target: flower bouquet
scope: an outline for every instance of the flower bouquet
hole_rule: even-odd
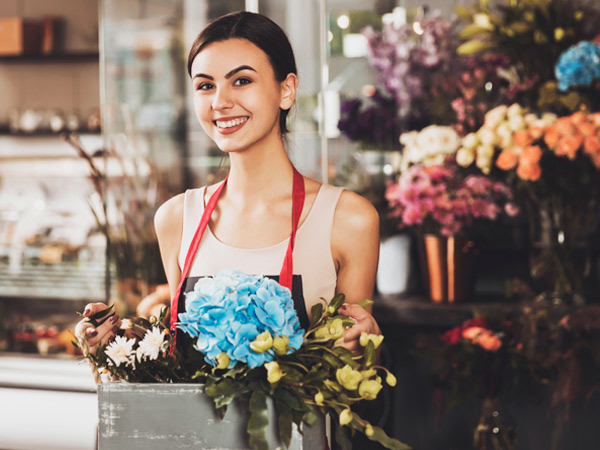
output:
[[[466,136],[457,155],[458,163],[466,167],[476,160],[478,167],[485,171],[497,170],[505,174],[528,208],[532,243],[537,254],[532,255],[531,275],[542,282],[542,289],[546,289],[557,295],[570,297],[582,288],[588,267],[589,240],[597,226],[597,199],[600,194],[600,113],[589,113],[579,112],[562,117],[547,113],[540,116],[528,113],[518,104],[500,106],[490,111],[486,116],[486,124],[476,133]]]
[[[413,227],[426,234],[433,234],[445,236],[452,236],[465,232],[478,220],[495,220],[505,212],[512,217],[518,212],[512,201],[512,192],[503,182],[494,182],[484,175],[469,175],[465,177],[459,172],[459,166],[450,157],[441,165],[413,165],[400,175],[398,181],[389,184],[385,195],[392,210],[391,215],[399,220],[398,228]]]
[[[268,449],[265,433],[267,426],[267,398],[273,398],[277,409],[279,436],[284,446],[289,447],[294,423],[298,428],[303,422],[309,425],[316,423],[318,414],[329,414],[339,422],[336,435],[338,443],[347,450],[352,446],[347,432],[360,432],[390,449],[405,449],[409,447],[387,436],[381,428],[372,425],[351,411],[350,406],[358,401],[375,399],[382,387],[382,375],[390,386],[396,385],[395,377],[382,366],[377,365],[377,348],[381,343],[383,336],[363,334],[360,340],[364,352],[358,357],[346,349],[335,345],[346,329],[354,324],[354,320],[337,313],[345,300],[342,294],[336,295],[329,304],[319,303],[311,308],[312,321],[308,331],[301,330],[289,290],[271,279],[247,275],[239,271],[225,270],[211,278],[202,278],[186,296],[186,313],[179,313],[178,330],[193,341],[193,346],[186,349],[175,346],[173,336],[164,321],[168,315],[165,308],[159,318],[136,318],[127,323],[112,343],[99,347],[94,353],[86,352],[84,340],[79,340],[86,357],[111,379],[131,382],[166,383],[204,383],[206,395],[213,399],[219,417],[223,418],[227,408],[235,399],[249,415],[247,428],[250,444],[259,449]],[[92,327],[111,313],[105,310],[89,320]],[[360,303],[364,308],[372,302],[366,300]]]

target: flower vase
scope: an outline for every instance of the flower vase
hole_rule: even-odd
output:
[[[473,442],[473,446],[474,450],[515,450],[516,439],[514,427],[505,425],[501,419],[501,415],[497,405],[497,399],[488,397],[485,397],[482,402],[481,414],[477,425],[474,431]]]
[[[473,271],[474,267],[474,260],[477,250],[473,241],[462,237],[448,237],[426,234],[420,238],[419,250],[424,284],[432,301],[436,303],[454,303],[467,300],[471,294],[474,283]]]
[[[547,300],[555,304],[584,304],[584,289],[591,272],[592,260],[592,250],[590,244],[590,237],[597,227],[595,212],[593,204],[583,208],[574,208],[566,198],[553,198],[543,202],[533,203],[528,204],[530,219],[530,231],[532,246],[530,257],[530,274],[541,294],[538,300]]]
[[[382,240],[380,244],[380,249],[376,283],[378,292],[385,295],[405,293],[408,289],[411,272],[411,260],[410,255],[411,239],[409,234],[405,233],[391,236]]]

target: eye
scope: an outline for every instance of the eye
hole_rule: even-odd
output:
[[[252,83],[252,79],[251,81],[250,79],[245,77],[243,77],[236,79],[236,81],[234,83],[235,86],[241,86],[246,85]]]
[[[204,83],[200,83],[196,88],[197,91],[205,91],[213,88],[213,85],[210,83],[206,82]]]

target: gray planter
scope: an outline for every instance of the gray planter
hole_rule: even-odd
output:
[[[230,405],[222,422],[216,416],[213,401],[204,394],[204,386],[200,384],[148,384],[126,383],[105,383],[98,386],[99,427],[98,433],[99,450],[140,449],[148,450],[181,449],[191,449],[202,450],[206,449],[233,450],[251,449],[246,432],[247,417],[236,404]],[[326,447],[325,422],[323,417],[318,424],[312,427],[304,427],[302,434],[294,427],[289,450],[322,450]],[[269,400],[269,426],[267,430],[267,438],[270,449],[284,448],[278,438],[276,413],[273,402]]]

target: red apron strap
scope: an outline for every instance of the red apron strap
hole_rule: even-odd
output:
[[[171,311],[170,326],[174,340],[176,340],[175,325],[177,319],[179,300],[183,284],[188,275],[198,247],[210,219],[211,214],[215,207],[217,201],[227,181],[228,175],[210,198],[204,211],[199,224],[193,237],[185,259],[184,266],[182,270],[180,281],[175,294],[171,302]]]
[[[175,325],[177,321],[179,302],[182,286],[188,275],[198,247],[216,204],[219,197],[227,181],[228,176],[221,184],[209,199],[187,253],[179,284],[175,294],[171,302],[171,308],[170,327],[173,334],[174,341],[176,342],[176,329]],[[292,215],[292,229],[288,246],[279,278],[279,283],[292,291],[293,269],[293,251],[296,233],[303,208],[305,199],[305,191],[304,180],[301,174],[293,167],[293,192]]]
[[[292,291],[293,271],[293,250],[295,243],[295,238],[301,214],[303,209],[305,198],[305,191],[304,180],[301,174],[293,167],[294,172],[293,185],[292,223],[292,229],[287,250],[279,278],[279,284],[288,288]]]

